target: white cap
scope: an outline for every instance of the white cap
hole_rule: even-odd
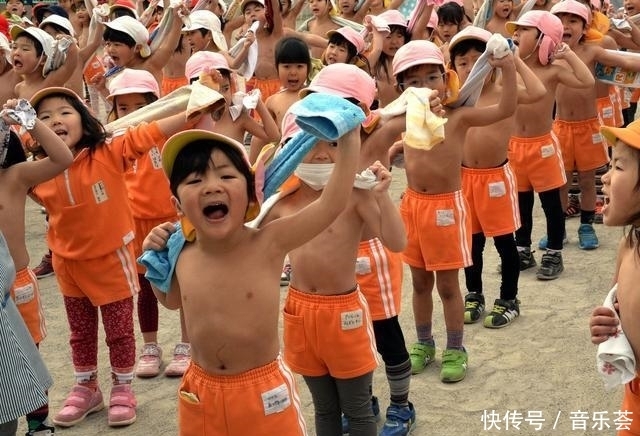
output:
[[[42,29],[48,24],[52,24],[62,28],[66,31],[67,34],[71,36],[75,36],[75,32],[73,27],[69,19],[63,17],[58,15],[52,14],[47,17],[40,23],[39,28]]]
[[[136,44],[141,46],[140,55],[144,58],[150,56],[151,50],[148,44],[149,36],[149,32],[145,26],[134,18],[130,16],[122,16],[104,23],[106,26],[114,30],[122,32],[132,37]]]
[[[10,30],[10,36],[14,42],[21,33],[27,33],[36,39],[42,45],[44,54],[49,58],[53,53],[53,49],[55,42],[54,38],[46,32],[41,29],[32,26],[28,27],[24,27],[17,25],[13,25]]]
[[[188,25],[186,25],[182,28],[182,32],[186,32],[201,29],[205,29],[211,32],[213,41],[219,50],[224,50],[225,52],[228,48],[226,40],[221,30],[221,23],[216,14],[208,10],[199,10],[191,12],[188,16]]]

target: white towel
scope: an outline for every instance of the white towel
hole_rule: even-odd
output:
[[[603,379],[607,389],[612,389],[620,385],[624,385],[635,378],[635,359],[633,351],[621,327],[618,323],[618,331],[615,335],[611,336],[604,342],[599,344],[596,357],[597,369]],[[614,308],[614,303],[616,299],[617,283],[606,297],[603,306],[607,307],[613,310],[617,318],[617,313]]]

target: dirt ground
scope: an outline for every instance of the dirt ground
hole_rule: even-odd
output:
[[[547,282],[536,281],[534,270],[521,274],[519,293],[522,314],[512,326],[498,330],[485,329],[481,324],[466,326],[464,343],[469,353],[469,370],[465,380],[455,384],[444,384],[439,381],[440,358],[423,373],[412,378],[410,398],[417,412],[416,436],[476,436],[484,434],[556,435],[615,435],[615,413],[619,408],[622,390],[606,391],[595,369],[595,347],[589,342],[588,317],[593,307],[602,303],[611,285],[616,247],[623,230],[596,225],[601,247],[589,253],[578,249],[577,242],[578,218],[566,222],[570,242],[564,251],[565,272],[558,280]],[[98,412],[73,428],[56,430],[56,434],[71,436],[116,434],[137,436],[177,434],[176,396],[179,380],[161,377],[153,379],[135,379],[134,386],[138,401],[138,421],[127,428],[112,429],[107,426],[106,411]],[[58,412],[73,381],[67,324],[61,297],[54,276],[40,281],[49,332],[40,349],[56,383],[50,391],[51,414]],[[37,265],[46,249],[44,238],[45,227],[44,216],[35,204],[29,203],[27,209],[27,240],[33,266]],[[165,354],[165,364],[179,336],[179,314],[161,308],[159,340]],[[499,276],[496,272],[498,260],[495,250],[489,241],[486,249],[484,278],[487,303],[498,297]],[[411,282],[406,270],[403,289],[403,311],[400,317],[408,347],[415,339],[411,303]],[[374,393],[379,397],[383,415],[388,403],[388,389],[383,366],[375,372]],[[99,361],[100,383],[107,393],[110,381],[106,346],[101,332]],[[435,294],[434,333],[437,345],[443,345],[446,339],[440,299]],[[298,381],[310,435],[315,435],[313,428],[313,405],[303,380]],[[544,234],[544,219],[538,203],[535,208],[534,241]],[[394,169],[393,196],[397,201],[405,184],[404,174]],[[18,434],[24,434],[24,422]],[[139,347],[143,342],[137,333]]]

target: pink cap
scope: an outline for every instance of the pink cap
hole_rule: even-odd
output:
[[[564,0],[555,4],[550,10],[551,13],[555,15],[562,14],[571,14],[576,15],[582,18],[588,26],[591,22],[592,15],[590,10],[587,6],[582,3],[575,0]]]
[[[281,128],[281,135],[280,144],[284,144],[287,140],[291,138],[296,134],[302,130],[295,121],[296,116],[288,109],[283,118]]]
[[[350,27],[342,27],[335,30],[331,30],[327,32],[327,37],[331,37],[332,35],[337,33],[341,35],[348,41],[355,46],[358,54],[362,53],[365,48],[365,42],[363,36],[358,32]]]
[[[336,95],[345,98],[353,98],[366,105],[368,109],[372,104],[376,94],[376,85],[374,79],[357,66],[351,64],[339,63],[326,66],[316,75],[307,88],[300,90],[300,97],[302,98],[312,91],[326,93]]]
[[[453,36],[449,43],[449,53],[451,53],[454,47],[459,43],[463,41],[472,39],[481,41],[486,43],[492,35],[492,33],[482,28],[474,26],[468,26]]]
[[[438,25],[439,21],[439,19],[437,13],[433,8],[427,26],[427,28],[436,29]]]
[[[140,48],[140,55],[145,58],[151,55],[151,51],[148,44],[149,36],[149,32],[143,24],[131,16],[122,16],[111,21],[105,22],[104,25],[114,30],[122,32],[130,36]]]
[[[505,28],[509,34],[513,34],[518,26],[525,27],[536,27],[543,35],[538,48],[538,55],[540,62],[544,65],[548,64],[557,45],[562,41],[563,31],[563,25],[561,21],[558,17],[547,11],[532,10],[525,13],[515,22],[511,21],[506,23]]]
[[[424,40],[414,40],[405,44],[398,49],[392,60],[392,67],[393,75],[396,76],[400,73],[414,66],[430,64],[445,65],[444,57],[442,51],[432,42]]]
[[[143,94],[151,92],[158,98],[160,95],[160,90],[156,79],[151,73],[145,70],[133,69],[126,68],[109,82],[108,87],[110,93],[107,98],[108,101],[112,101],[115,96],[131,94]]]
[[[190,56],[185,65],[185,77],[190,80],[198,77],[200,73],[206,69],[225,70],[231,71],[231,70],[225,57],[220,53],[205,51],[198,51]]]
[[[379,18],[385,21],[387,25],[391,26],[392,25],[407,27],[407,21],[401,12],[395,9],[389,9],[384,12],[378,15]]]

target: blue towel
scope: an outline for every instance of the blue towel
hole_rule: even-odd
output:
[[[147,270],[145,276],[153,286],[165,293],[169,292],[171,283],[178,257],[184,246],[186,241],[179,222],[175,223],[176,231],[169,237],[166,248],[161,251],[147,250],[137,259],[138,263],[146,267]]]
[[[362,109],[344,98],[329,94],[321,93],[311,93],[290,108],[290,110],[296,117],[296,122],[302,130],[307,132],[320,139],[327,141],[335,141],[346,133],[353,129],[364,121],[366,117]]]
[[[263,191],[265,200],[275,194],[280,187],[293,173],[306,154],[313,148],[319,139],[306,132],[302,131],[297,133],[289,140],[278,154],[267,167],[265,171],[265,181]]]

